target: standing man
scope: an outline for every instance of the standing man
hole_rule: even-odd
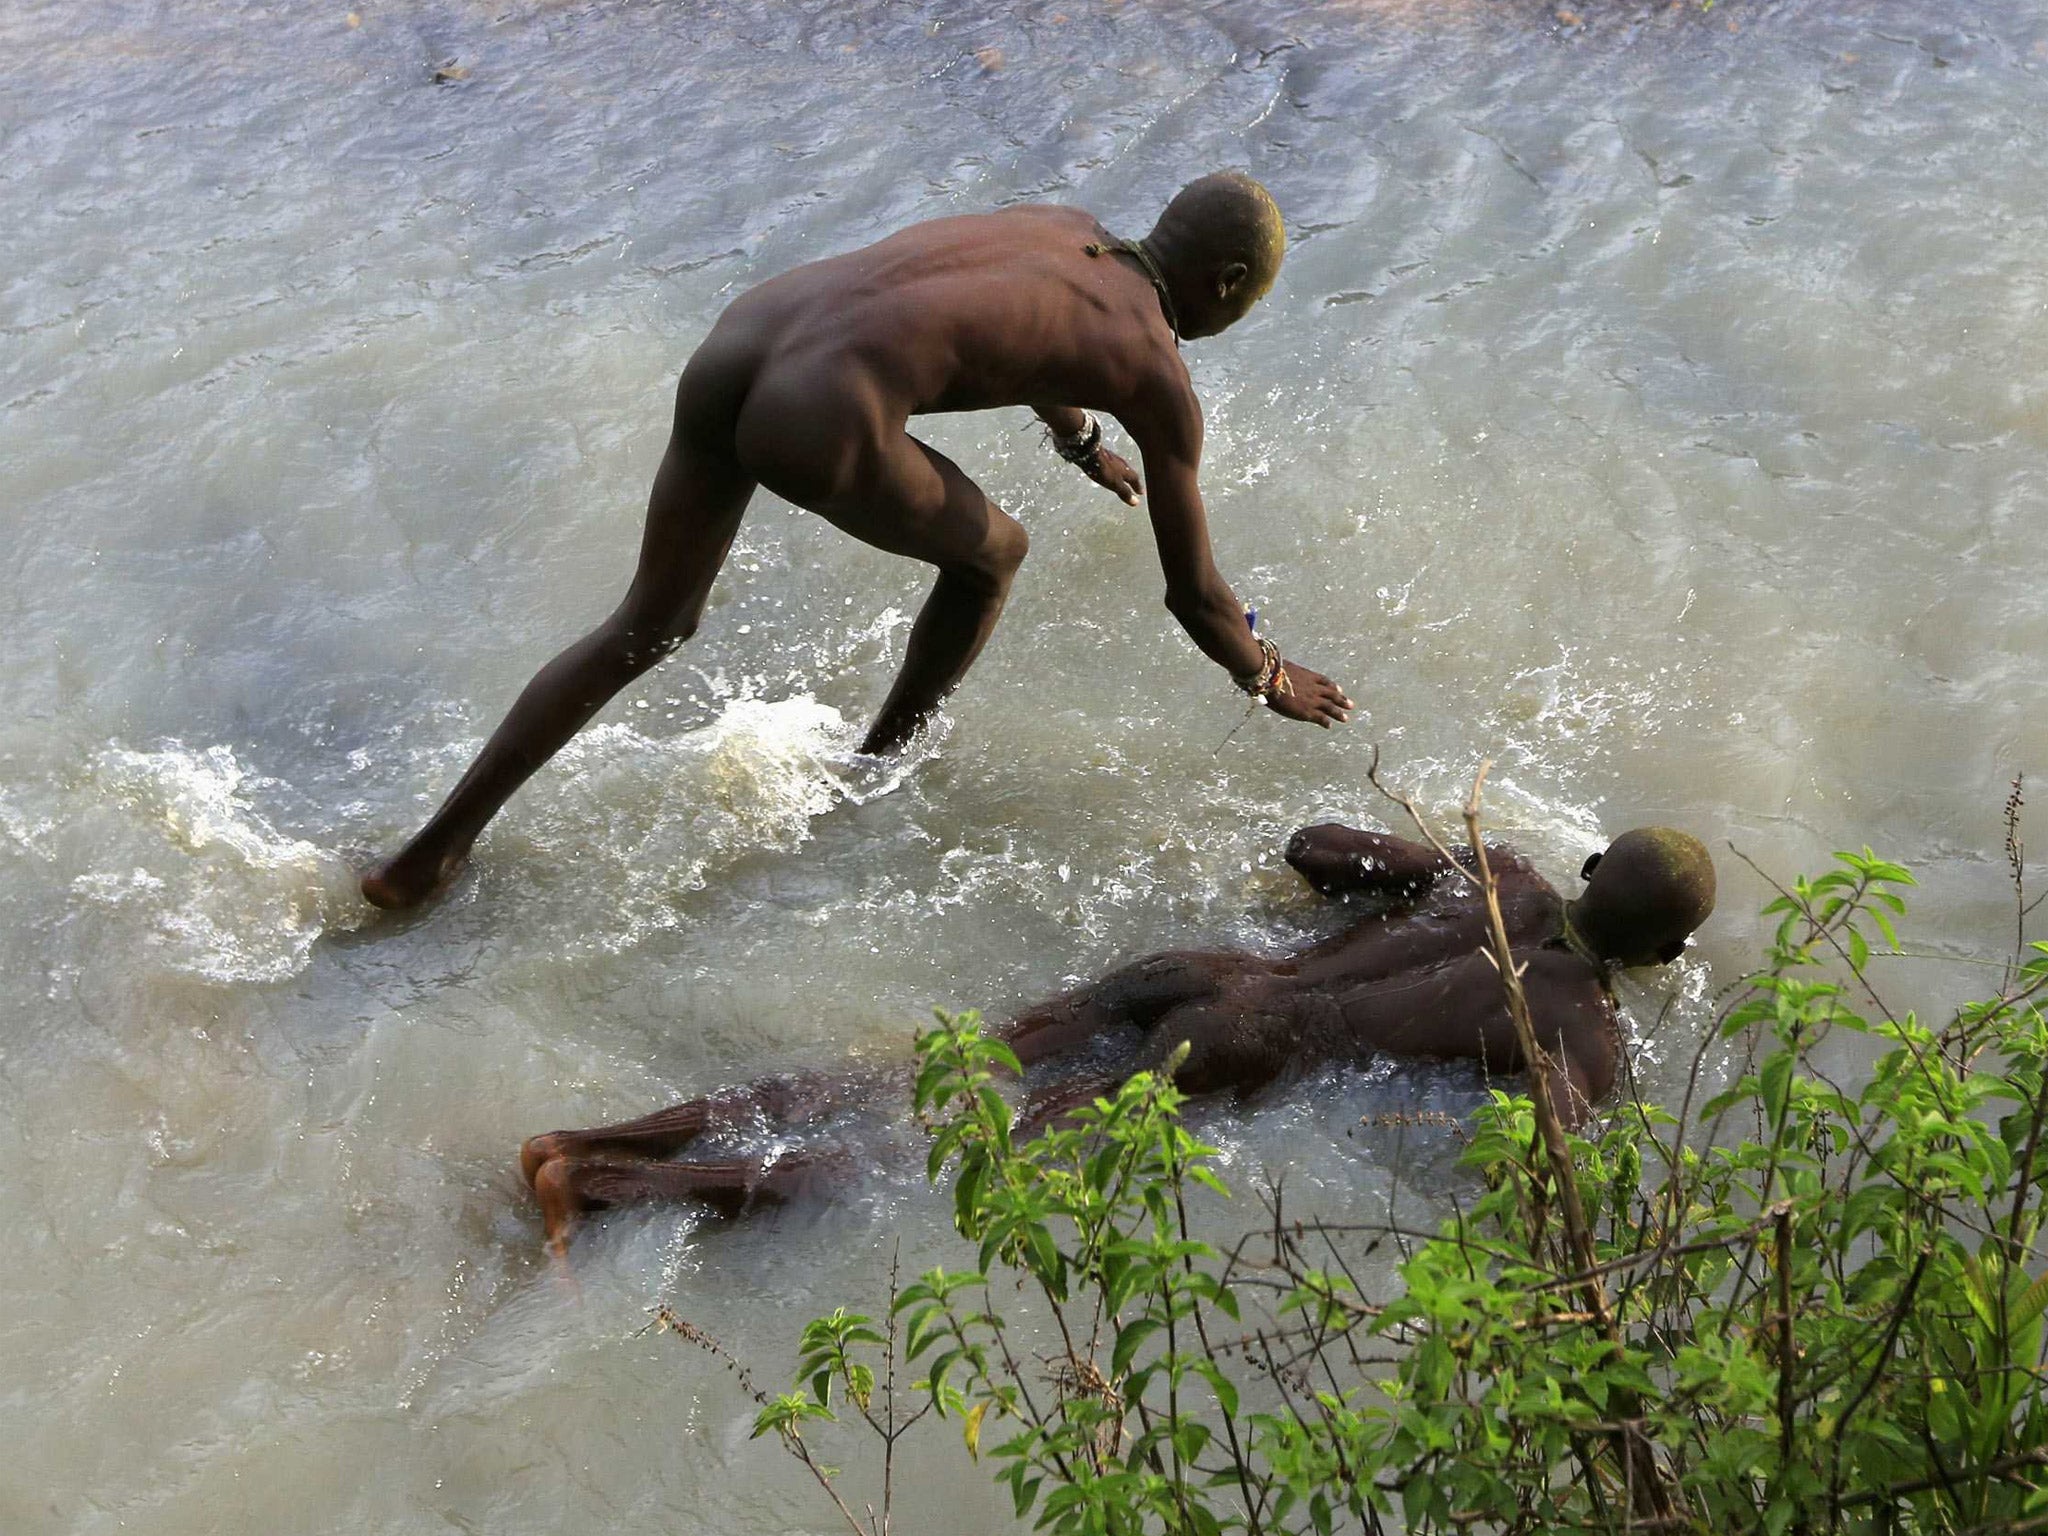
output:
[[[409,907],[438,895],[456,878],[477,836],[512,794],[622,688],[691,637],[755,486],[761,485],[875,547],[934,565],[939,576],[910,633],[904,664],[860,750],[886,754],[912,736],[963,677],[991,633],[1028,545],[1027,533],[951,461],[905,431],[912,415],[1029,405],[1050,430],[1059,453],[1133,506],[1144,489],[1132,467],[1105,447],[1092,408],[1115,416],[1139,447],[1151,486],[1151,514],[1170,610],[1196,644],[1247,692],[1284,716],[1325,726],[1346,720],[1353,703],[1333,681],[1292,662],[1249,629],[1240,602],[1214,565],[1197,478],[1203,417],[1177,344],[1223,332],[1272,287],[1282,260],[1285,230],[1271,196],[1251,177],[1226,172],[1201,178],[1179,192],[1144,239],[1116,240],[1082,209],[1037,205],[920,223],[867,248],[794,269],[747,292],[727,309],[682,373],[671,440],[653,486],[637,572],[616,611],[538,672],[438,812],[401,851],[363,876],[364,897],[383,908]]]

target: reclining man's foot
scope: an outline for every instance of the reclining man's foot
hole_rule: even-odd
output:
[[[583,1214],[590,1207],[578,1185],[579,1159],[558,1155],[549,1157],[529,1174],[528,1180],[538,1198],[542,1210],[546,1250],[557,1259],[565,1256],[569,1239]],[[536,1137],[527,1142],[527,1149],[548,1138]],[[523,1164],[526,1149],[522,1149]]]
[[[402,910],[423,904],[444,894],[455,881],[467,863],[467,850],[424,859],[408,849],[373,867],[361,877],[360,890],[365,899],[374,906],[388,910]]]
[[[548,1249],[560,1256],[581,1217],[590,1211],[643,1201],[697,1201],[727,1220],[756,1204],[780,1204],[799,1192],[820,1162],[815,1154],[800,1151],[779,1153],[765,1161],[758,1155],[720,1157],[702,1161],[675,1161],[638,1155],[578,1150],[547,1156],[532,1174],[532,1188],[541,1207]],[[551,1150],[528,1143],[536,1155]]]
[[[522,1177],[529,1188],[537,1188],[537,1177],[546,1164],[568,1153],[568,1138],[562,1132],[551,1132],[528,1138],[521,1146],[520,1161]]]
[[[529,1138],[522,1145],[520,1157],[522,1175],[529,1187],[537,1188],[540,1171],[554,1159],[605,1156],[660,1159],[672,1156],[699,1137],[722,1106],[729,1111],[755,1105],[760,1095],[784,1086],[772,1082],[757,1086],[754,1094],[711,1096],[689,1100],[625,1122],[579,1130],[556,1130]]]

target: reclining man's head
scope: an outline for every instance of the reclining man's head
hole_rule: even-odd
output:
[[[1207,175],[1187,185],[1172,200],[1142,244],[1160,266],[1172,295],[1182,338],[1194,339],[1216,335],[1243,317],[1274,285],[1284,253],[1285,232],[1278,206],[1262,185],[1244,173],[1226,172]]]
[[[1684,950],[1687,939],[1713,911],[1716,891],[1715,873],[1708,851],[1696,837],[1668,827],[1634,829],[1622,835],[1603,853],[1592,854],[1581,871],[1587,887],[1566,909],[1572,926],[1600,958],[1626,967],[1674,961]]]

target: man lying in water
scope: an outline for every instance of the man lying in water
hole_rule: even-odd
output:
[[[1429,846],[1326,823],[1295,832],[1285,849],[1288,862],[1325,896],[1379,898],[1342,932],[1282,959],[1235,951],[1179,951],[1155,955],[1024,1013],[999,1031],[1026,1069],[1084,1049],[1123,1044],[1087,1078],[1027,1100],[1019,1121],[1035,1127],[1137,1070],[1165,1067],[1184,1042],[1189,1051],[1172,1069],[1177,1086],[1189,1094],[1247,1093],[1318,1062],[1365,1060],[1379,1053],[1477,1060],[1491,1073],[1526,1067],[1485,942],[1488,917],[1476,881]],[[1584,891],[1569,903],[1512,849],[1490,850],[1504,919],[1540,1042],[1552,1060],[1550,1092],[1566,1124],[1578,1124],[1615,1082],[1622,1046],[1609,976],[1615,968],[1669,963],[1713,909],[1716,875],[1704,845],[1683,831],[1649,827],[1626,833],[1583,866]],[[786,1200],[819,1171],[816,1156],[799,1149],[752,1157],[677,1158],[705,1132],[751,1122],[782,1132],[815,1122],[850,1100],[896,1090],[893,1076],[775,1078],[610,1126],[537,1135],[522,1147],[522,1171],[540,1199],[550,1244],[559,1247],[582,1212],[634,1200],[696,1200],[733,1215],[754,1203]]]
[[[910,632],[903,666],[860,750],[884,754],[910,738],[961,680],[992,632],[1029,542],[1024,531],[954,463],[905,431],[910,416],[1024,405],[1036,411],[1062,456],[1133,506],[1143,491],[1138,474],[1105,446],[1091,407],[1115,417],[1139,448],[1151,486],[1150,517],[1165,578],[1165,604],[1200,649],[1276,713],[1329,727],[1354,707],[1341,688],[1256,637],[1212,557],[1197,479],[1204,423],[1177,343],[1220,334],[1273,286],[1285,235],[1274,201],[1256,181],[1235,173],[1207,176],[1182,189],[1142,240],[1115,240],[1083,209],[1036,205],[918,224],[869,247],[792,270],[745,293],[726,310],[681,374],[671,440],[653,485],[637,572],[615,612],[538,672],[437,813],[401,851],[362,877],[362,894],[378,907],[410,907],[446,889],[489,820],[610,698],[692,636],[757,483],[872,546],[935,566],[938,578]]]

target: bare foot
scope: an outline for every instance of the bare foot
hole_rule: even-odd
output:
[[[522,1145],[520,1155],[522,1177],[529,1187],[537,1189],[537,1177],[547,1163],[563,1156],[567,1151],[567,1133],[551,1132],[528,1138]]]
[[[532,1187],[542,1211],[549,1252],[562,1253],[580,1217],[589,1211],[642,1201],[697,1202],[728,1220],[757,1205],[780,1205],[799,1191],[817,1167],[817,1158],[800,1152],[786,1152],[765,1160],[753,1155],[684,1162],[628,1154],[570,1151],[547,1157],[532,1175]],[[537,1154],[548,1151],[546,1136],[527,1144]]]
[[[576,1188],[574,1159],[559,1156],[550,1159],[537,1170],[531,1182],[542,1209],[546,1249],[552,1257],[565,1257],[569,1239],[586,1205]]]
[[[467,864],[467,852],[449,853],[436,860],[422,858],[407,849],[364,873],[359,886],[364,898],[373,905],[386,910],[406,909],[432,900],[445,893]]]
[[[529,1138],[521,1147],[521,1172],[529,1186],[534,1186],[540,1169],[553,1159],[566,1157],[585,1158],[600,1154],[632,1159],[667,1159],[702,1134],[720,1102],[720,1095],[684,1101],[630,1121],[581,1130],[556,1130]],[[752,1094],[772,1091],[781,1085],[770,1082],[736,1096],[751,1105]]]

